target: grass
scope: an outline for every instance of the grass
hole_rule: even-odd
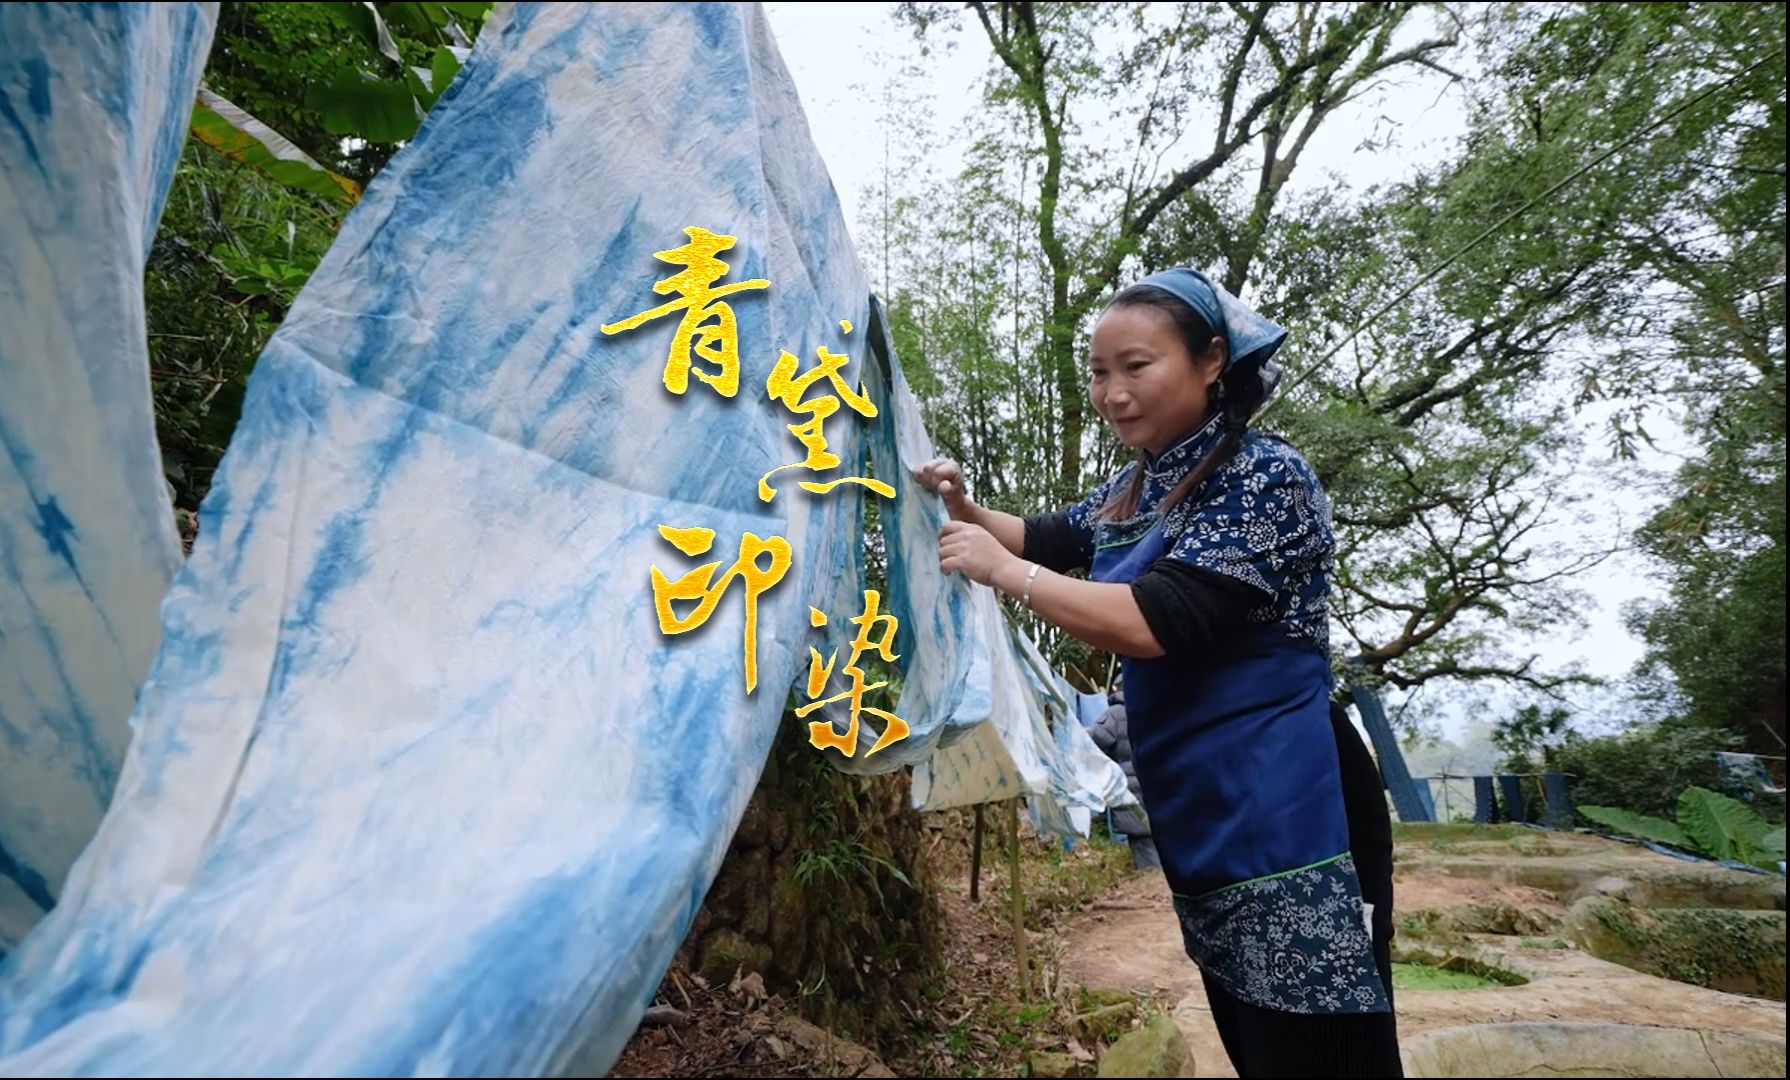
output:
[[[1488,825],[1468,822],[1435,823],[1419,822],[1394,822],[1393,827],[1394,843],[1410,845],[1439,843],[1446,844],[1461,841],[1511,841],[1534,836],[1533,831],[1515,825]]]
[[[855,835],[845,839],[835,838],[818,847],[805,850],[799,858],[795,871],[796,881],[805,888],[820,879],[829,877],[839,885],[850,887],[853,881],[860,879],[868,884],[886,913],[886,900],[877,879],[877,868],[881,869],[903,884],[912,887],[912,882],[904,872],[890,861],[876,855]]]
[[[1394,949],[1393,977],[1395,989],[1474,989],[1498,986],[1523,986],[1528,980],[1514,973],[1463,955],[1455,955],[1431,942],[1426,942],[1414,948],[1408,946]]]
[[[1042,929],[1043,914],[1079,910],[1086,904],[1107,894],[1132,873],[1129,845],[1104,836],[1103,828],[1097,827],[1089,839],[1077,841],[1073,850],[1065,853],[1058,841],[1030,840],[1024,845],[1023,887],[1030,929]],[[998,864],[1003,876],[1001,893],[1004,900],[1010,900],[1005,879],[1005,860]]]
[[[1469,971],[1458,971],[1423,963],[1393,963],[1393,987],[1400,990],[1474,989],[1500,985],[1493,980]]]

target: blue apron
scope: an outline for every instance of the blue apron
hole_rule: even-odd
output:
[[[1191,959],[1238,1000],[1294,1014],[1387,1012],[1389,1004],[1373,955],[1357,873],[1350,855],[1337,751],[1329,714],[1330,674],[1326,656],[1315,644],[1295,639],[1280,622],[1250,624],[1197,666],[1181,660],[1121,658],[1130,729],[1143,798]],[[1172,546],[1158,513],[1119,523],[1096,523],[1092,580],[1131,583]]]

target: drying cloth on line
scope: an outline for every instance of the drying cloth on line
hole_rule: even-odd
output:
[[[1421,820],[1432,822],[1438,820],[1436,815],[1433,788],[1431,781],[1425,777],[1413,781],[1417,795],[1425,815]]]
[[[1512,823],[1527,823],[1529,819],[1523,794],[1521,778],[1514,775],[1502,774],[1497,777],[1505,809],[1505,818]]]
[[[0,983],[0,1075],[535,1075],[608,1071],[687,930],[758,778],[790,686],[805,683],[809,647],[841,646],[861,605],[862,488],[807,493],[784,472],[765,503],[758,480],[802,453],[764,388],[783,349],[808,370],[826,347],[846,357],[839,379],[885,407],[874,423],[843,415],[825,430],[842,462],[911,462],[922,437],[893,356],[869,364],[881,322],[770,32],[756,6],[520,4],[500,7],[416,137],[375,180],[255,368],[239,427],[205,504],[199,540],[162,604],[159,648],[130,718],[135,732],[113,800],[54,910],[9,958]],[[1084,769],[1067,706],[1053,725],[1021,670],[1028,643],[1012,639],[990,592],[935,573],[940,501],[897,488],[886,611],[902,612],[903,715],[913,737],[869,758],[870,729],[843,768],[884,772],[989,735],[1052,828],[1081,829],[1123,777]],[[665,389],[677,316],[615,335],[602,327],[663,302],[651,285],[679,269],[652,255],[698,240],[687,228],[733,235],[722,283],[770,282],[728,298],[739,341],[738,399],[717,395],[702,359],[682,395]],[[731,562],[745,533],[789,540],[789,569],[757,599],[757,693],[743,688],[744,583],[735,581],[700,632],[664,637],[651,603],[649,565],[676,579],[702,559]],[[124,95],[122,126],[158,130],[169,102],[190,101],[171,78],[160,95]],[[191,37],[137,46],[198,70],[204,43]],[[990,717],[995,671],[1034,700]],[[671,546],[660,527],[715,530],[696,557]],[[9,36],[4,47],[35,63],[56,39]],[[98,52],[58,69],[76,81],[103,79]],[[139,280],[129,253],[113,255],[112,273]],[[67,28],[86,8],[45,6]],[[829,615],[832,637],[811,624],[810,606]]]
[[[134,710],[135,733],[114,800],[56,907],[9,959],[0,994],[0,1075],[522,1075],[608,1070],[684,936],[755,784],[809,644],[838,643],[859,608],[860,487],[810,494],[780,473],[773,503],[758,498],[759,477],[802,456],[765,384],[782,349],[811,367],[821,346],[849,355],[841,379],[857,387],[866,350],[869,288],[763,16],[754,6],[523,4],[500,8],[419,133],[376,178],[256,366],[235,436],[205,506],[198,543],[162,606],[162,643]],[[724,283],[768,279],[770,287],[729,296],[739,338],[739,398],[730,401],[696,378],[677,396],[664,383],[677,316],[613,335],[600,327],[665,302],[652,284],[678,270],[653,254],[690,242],[687,226],[735,236]],[[757,602],[758,690],[743,687],[743,583],[735,581],[702,631],[666,638],[653,613],[649,566],[678,577],[698,563],[661,538],[659,526],[715,529],[710,558],[731,562],[745,533],[788,538],[791,567]],[[827,425],[830,447],[848,462],[862,459],[865,423],[850,415]],[[174,87],[154,99],[123,95],[124,127],[153,128]],[[62,78],[95,80],[116,59],[75,50],[57,60]],[[810,605],[832,615],[837,639],[810,624]],[[197,68],[203,49],[189,36],[181,60]],[[111,273],[138,278],[141,261],[117,260]],[[88,7],[45,6],[68,23]]]
[[[1350,684],[1349,691],[1373,747],[1375,758],[1387,789],[1392,797],[1397,818],[1403,822],[1434,821],[1433,810],[1427,808],[1411,775],[1378,695],[1367,685]]]
[[[0,956],[10,950],[59,895],[70,867],[99,824],[125,757],[133,699],[159,643],[157,606],[179,565],[180,547],[157,447],[149,380],[143,302],[144,265],[181,147],[216,15],[216,4],[15,4],[0,6]]]
[[[1764,760],[1757,755],[1731,752],[1716,752],[1718,766],[1726,781],[1741,793],[1743,798],[1750,799],[1760,792],[1782,795],[1786,787],[1775,784]]]
[[[1493,776],[1476,776],[1473,778],[1475,797],[1474,822],[1481,824],[1491,824],[1499,821],[1499,815]]]
[[[1543,791],[1545,800],[1544,823],[1550,829],[1565,830],[1573,827],[1575,814],[1569,791],[1567,777],[1561,772],[1549,772],[1543,775]]]

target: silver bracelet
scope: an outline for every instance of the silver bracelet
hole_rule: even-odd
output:
[[[1033,609],[1030,598],[1034,581],[1041,568],[1040,564],[1033,562],[1025,582],[1022,601],[1027,610]]]

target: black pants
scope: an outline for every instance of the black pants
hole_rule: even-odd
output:
[[[1276,1011],[1239,1001],[1202,972],[1211,1011],[1227,1053],[1241,1078],[1368,1077],[1403,1077],[1398,1049],[1395,1014],[1303,1015]],[[1373,905],[1374,958],[1391,1002],[1392,872],[1391,822],[1379,773],[1371,756],[1340,707],[1332,707],[1332,723],[1340,759],[1350,845],[1366,902]]]

